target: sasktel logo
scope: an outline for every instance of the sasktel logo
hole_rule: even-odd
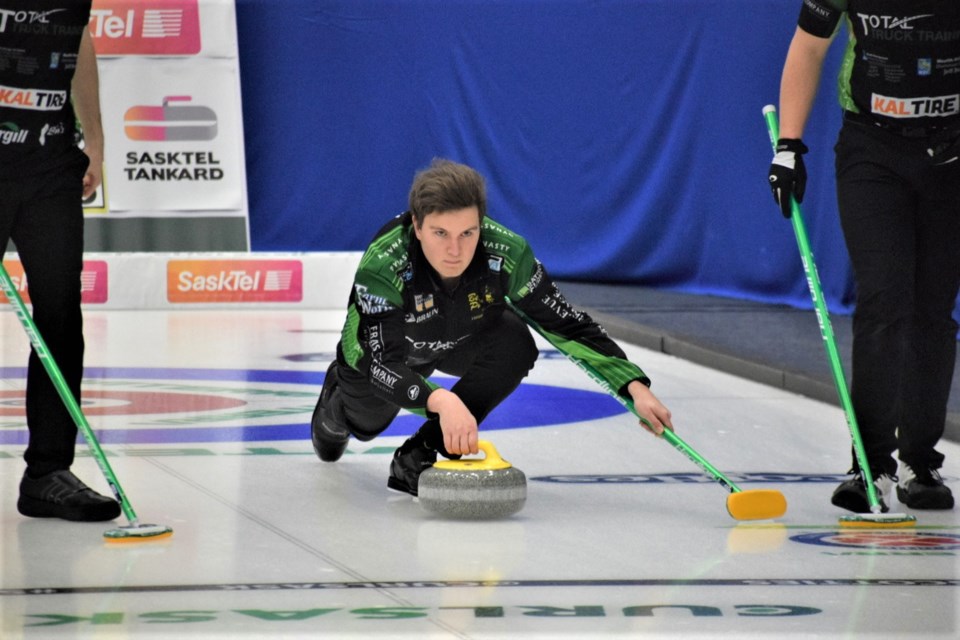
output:
[[[200,22],[198,0],[94,0],[90,18],[89,27],[98,55],[197,55],[201,49]]]
[[[167,96],[162,99],[162,106],[139,105],[131,107],[124,114],[124,128],[127,138],[137,141],[206,141],[216,139],[218,128],[216,112],[206,106],[182,104],[192,101],[192,96]]]
[[[170,303],[226,303],[300,302],[303,295],[303,268],[300,260],[170,260],[167,266],[167,298]]]
[[[90,261],[84,260],[81,275],[81,302],[85,304],[102,304],[107,302],[108,296],[108,269],[107,262],[98,260]],[[4,261],[4,265],[10,275],[16,291],[26,303],[30,302],[27,278],[20,261]],[[8,302],[6,296],[0,291],[0,301]]]

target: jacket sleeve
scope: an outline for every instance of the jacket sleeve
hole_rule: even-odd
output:
[[[588,363],[623,396],[629,398],[625,387],[634,380],[638,380],[649,387],[651,381],[638,366],[630,362],[621,348],[609,337],[604,329],[586,313],[572,306],[564,297],[543,266],[533,255],[531,250],[526,246],[509,275],[508,288],[510,302],[525,316],[524,320],[535,327],[558,350]]]
[[[351,294],[348,315],[341,338],[341,347],[347,364],[365,376],[378,396],[414,413],[426,415],[426,399],[437,386],[406,365],[405,360],[407,349],[404,327],[404,312],[401,292],[375,275],[361,271],[357,274]]]

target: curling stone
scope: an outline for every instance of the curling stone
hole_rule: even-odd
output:
[[[419,503],[428,511],[450,519],[467,520],[493,519],[506,517],[520,511],[526,500],[526,478],[524,473],[503,459],[489,441],[478,441],[478,447],[486,456],[480,459],[440,460],[420,475],[418,485]]]

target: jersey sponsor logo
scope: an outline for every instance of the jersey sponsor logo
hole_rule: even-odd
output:
[[[557,318],[564,319],[573,318],[579,321],[582,320],[585,314],[581,311],[570,306],[558,289],[554,286],[551,292],[541,298],[541,303],[555,314]]]
[[[387,247],[377,247],[376,260],[384,260],[393,259],[397,268],[407,260],[407,255],[404,238],[398,237],[391,242]],[[394,255],[399,250],[403,252],[397,256]]]
[[[50,10],[44,11],[10,10],[0,9],[0,33],[6,32],[8,27],[19,26],[20,28],[16,31],[23,32],[28,30],[41,34],[45,34],[49,32],[48,28],[51,23],[50,16],[67,10],[63,8]]]
[[[537,259],[534,273],[532,274],[530,279],[520,290],[520,298],[535,290],[539,286],[543,279],[544,275],[543,265]]]
[[[4,122],[0,124],[0,144],[4,145],[21,144],[25,142],[29,134],[29,130],[25,129],[20,129],[19,126],[12,122]]]
[[[502,270],[503,261],[504,261],[503,257],[499,256],[488,256],[488,267],[491,272],[498,273]]]
[[[407,395],[408,399],[412,401],[416,401],[420,394],[420,388],[414,384],[407,389]]]
[[[468,338],[470,336],[465,336],[456,340],[449,340],[445,341],[441,340],[431,341],[416,340],[409,336],[404,337],[413,350],[419,351],[426,350],[434,352],[442,352],[451,350],[460,342]]]
[[[201,36],[198,0],[95,0],[91,13],[89,28],[99,55],[195,55],[201,51]]]
[[[433,308],[422,313],[410,313],[405,315],[405,322],[409,324],[419,324],[439,315],[439,309]]]
[[[0,85],[0,106],[19,109],[42,111],[60,111],[67,102],[67,92],[60,90],[51,90],[9,87]]]
[[[489,251],[493,251],[503,253],[508,253],[510,248],[507,244],[500,242],[484,240],[483,243],[484,248]]]
[[[391,391],[395,388],[396,384],[400,379],[399,375],[374,362],[370,368],[371,379],[386,389]]]
[[[470,292],[467,297],[468,306],[470,311],[473,311],[481,309],[480,295],[476,292]]]
[[[393,307],[386,298],[369,293],[368,287],[360,284],[355,284],[356,301],[362,312],[371,315],[385,312],[393,308]]]
[[[515,234],[504,227],[494,222],[489,218],[484,218],[482,225],[482,230],[494,231],[507,238],[517,238],[516,234]]]
[[[828,19],[835,11],[833,8],[825,6],[816,0],[804,0],[804,4],[807,10],[808,10],[814,15],[822,19]]]
[[[414,301],[416,312],[422,313],[433,308],[434,306],[434,298],[432,294],[414,294]]]
[[[41,146],[45,145],[48,137],[52,137],[65,134],[66,128],[63,123],[58,123],[51,126],[48,122],[42,129],[39,138],[39,142]]]
[[[857,16],[860,19],[865,35],[871,35],[871,30],[893,30],[910,31],[914,29],[913,22],[919,20],[926,18],[933,17],[933,14],[926,14],[905,17],[897,16],[881,15],[858,13]]]
[[[960,114],[960,94],[951,95],[908,98],[889,97],[874,93],[871,97],[871,111],[876,114],[894,118],[946,117]]]

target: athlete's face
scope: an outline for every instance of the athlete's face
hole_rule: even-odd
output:
[[[418,228],[414,225],[416,235],[420,242],[425,256],[430,264],[443,279],[458,279],[464,272],[474,257],[480,237],[480,215],[476,205],[466,208],[427,214],[424,218],[422,226]]]

